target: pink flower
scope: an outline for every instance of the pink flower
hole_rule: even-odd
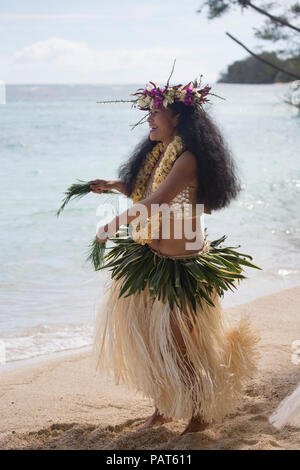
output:
[[[189,87],[186,91],[186,93],[184,99],[184,104],[187,106],[191,105],[194,99],[194,94],[193,94],[191,89]]]
[[[156,109],[160,107],[164,100],[163,96],[162,96],[159,95],[154,98],[154,102],[153,105],[154,109]]]

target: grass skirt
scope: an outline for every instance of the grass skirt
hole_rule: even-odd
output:
[[[97,370],[114,374],[115,384],[124,383],[151,399],[162,415],[179,419],[189,419],[193,415],[200,414],[207,423],[220,420],[236,406],[245,380],[252,377],[256,369],[257,352],[256,345],[259,339],[252,330],[248,320],[243,319],[234,327],[229,326],[222,311],[218,294],[214,292],[212,296],[214,307],[205,302],[197,305],[197,314],[188,307],[183,310],[175,304],[171,311],[169,304],[157,298],[152,298],[147,283],[143,291],[126,296],[119,296],[123,280],[108,277],[105,286],[105,294],[97,317],[94,338],[93,354]],[[184,345],[183,350],[178,347],[173,331],[174,322],[179,328]]]

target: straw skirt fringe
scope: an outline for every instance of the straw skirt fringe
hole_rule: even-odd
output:
[[[244,379],[251,378],[256,369],[257,352],[255,347],[259,339],[252,330],[247,320],[243,319],[233,328],[228,327],[217,296],[213,299],[215,307],[208,306],[204,301],[201,307],[197,304],[197,316],[179,310],[177,306],[173,308],[172,317],[178,326],[185,345],[185,355],[181,353],[172,331],[171,313],[168,304],[151,298],[147,287],[139,294],[118,298],[122,280],[106,279],[106,294],[98,313],[95,328],[93,354],[97,369],[108,374],[113,373],[116,384],[124,383],[151,399],[163,415],[177,419],[188,419],[193,415],[200,414],[206,422],[218,421],[234,408],[241,395]]]

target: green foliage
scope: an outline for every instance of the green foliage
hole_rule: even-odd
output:
[[[106,243],[99,243],[96,238],[91,242],[89,246],[90,248],[87,260],[93,263],[95,270],[99,270],[102,266],[104,262],[104,256],[106,247]]]
[[[205,0],[204,2],[203,0],[201,5],[197,11],[198,13],[202,13],[203,9],[207,8],[208,10],[208,15],[207,15],[209,19],[213,19],[219,17],[230,9],[230,1],[220,0]]]
[[[56,214],[58,217],[60,214],[64,209],[66,205],[71,199],[80,198],[87,194],[91,191],[90,187],[90,183],[85,181],[80,180],[76,180],[79,182],[73,184],[68,188],[64,194],[65,194],[65,198],[63,199],[62,204],[58,210]],[[118,194],[118,193],[112,190],[104,190],[103,193],[107,193]]]
[[[228,290],[233,290],[237,287],[236,283],[245,278],[243,266],[260,269],[251,262],[251,256],[237,252],[234,247],[220,247],[226,237],[221,238],[210,243],[210,248],[207,253],[193,258],[185,258],[176,259],[160,257],[151,251],[147,245],[141,245],[133,241],[124,230],[120,230],[115,236],[110,238],[115,244],[104,257],[103,250],[100,258],[91,253],[89,259],[94,261],[95,270],[107,269],[111,270],[111,277],[116,280],[123,279],[119,297],[131,295],[143,291],[147,285],[152,299],[158,299],[168,303],[171,309],[176,305],[181,309],[185,309],[189,305],[195,315],[197,304],[204,302],[213,306],[213,295],[215,291],[220,297]]]
[[[241,11],[246,14],[251,11],[257,13],[258,17],[265,19],[264,23],[257,29],[254,25],[253,29],[256,37],[262,40],[278,44],[277,53],[284,52],[280,55],[285,58],[298,57],[300,53],[300,34],[299,36],[300,5],[300,1],[290,2],[267,1],[233,0],[200,0],[200,7],[197,12],[201,13],[205,10],[207,18],[212,20],[217,18],[230,11]]]
[[[295,15],[299,15],[300,13],[300,2],[297,2],[291,6],[291,12]]]
[[[225,83],[237,83],[260,84],[264,84],[278,82],[290,82],[292,77],[267,65],[251,56],[245,59],[237,61],[230,65],[228,67],[227,71],[221,74],[221,76],[218,82]],[[280,67],[282,67],[291,72],[300,74],[300,56],[297,58],[285,60],[280,60],[275,53],[269,53],[265,52],[259,55],[261,57]]]
[[[80,198],[87,194],[91,191],[89,183],[81,180],[76,180],[80,183],[75,183],[70,186],[65,192],[65,197],[62,202],[62,204],[58,210],[56,214],[58,217],[60,214],[64,209],[67,203],[73,198]]]

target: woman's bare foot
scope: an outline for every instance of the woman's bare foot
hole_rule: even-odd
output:
[[[152,427],[156,424],[161,424],[172,421],[172,418],[169,418],[165,417],[161,414],[159,412],[157,408],[155,408],[155,411],[152,416],[149,417],[145,423],[137,428],[138,430],[147,429]]]
[[[209,425],[208,423],[204,422],[202,418],[200,416],[196,416],[191,418],[188,424],[184,430],[180,435],[181,436],[188,433],[195,432],[199,432],[205,430]]]

